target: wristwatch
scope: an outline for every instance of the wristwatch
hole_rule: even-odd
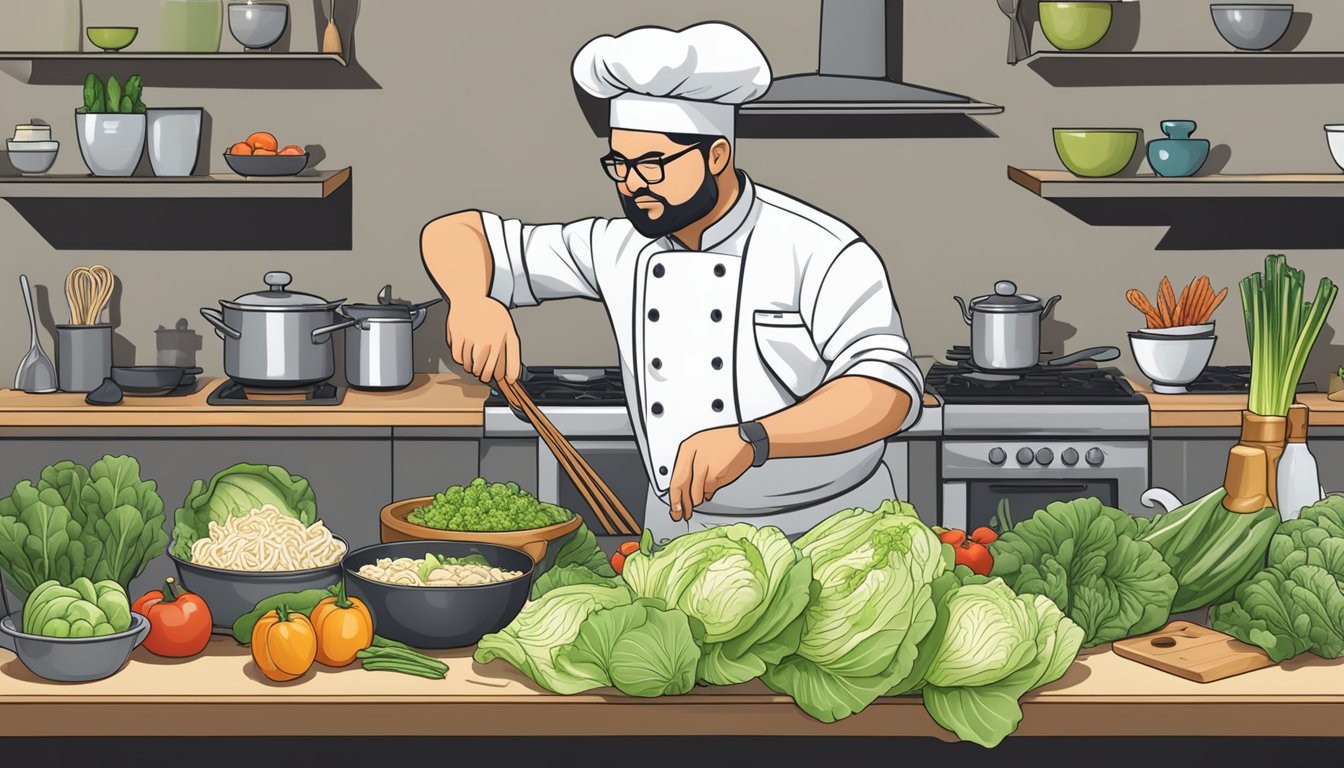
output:
[[[739,424],[739,435],[742,440],[750,444],[753,450],[753,467],[760,467],[765,463],[769,455],[769,442],[767,433],[764,426],[760,422],[752,421]]]

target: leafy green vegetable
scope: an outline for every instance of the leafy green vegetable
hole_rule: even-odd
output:
[[[1299,518],[1282,523],[1271,539],[1267,567],[1236,588],[1234,601],[1214,606],[1210,614],[1212,626],[1243,641],[1263,648],[1274,661],[1279,662],[1308,651],[1324,658],[1344,657],[1344,499],[1332,496],[1302,510]]]
[[[668,610],[661,601],[641,598],[630,604],[595,612],[583,623],[573,645],[559,649],[555,655],[557,672],[599,684],[592,687],[613,686],[627,695],[642,697],[685,694],[694,687],[700,652],[698,643],[704,629],[680,611]]]
[[[1281,253],[1266,256],[1264,273],[1253,273],[1239,283],[1252,366],[1248,409],[1262,416],[1286,416],[1291,405],[1308,356],[1336,299],[1338,289],[1329,278],[1321,277],[1315,298],[1310,302],[1304,302],[1305,274],[1301,271],[1290,267]]]
[[[461,557],[454,557],[427,552],[425,557],[421,560],[417,570],[418,575],[422,581],[429,582],[429,576],[434,570],[454,565],[464,566],[469,565],[475,565],[487,568],[492,567],[490,562],[478,553]]]
[[[585,524],[581,526],[567,539],[558,552],[552,567],[557,568],[572,565],[588,569],[600,576],[612,577],[616,575],[605,553],[600,549],[592,532]]]
[[[1155,630],[1167,620],[1178,585],[1167,563],[1151,544],[1137,539],[1138,526],[1133,517],[1091,498],[1050,504],[1031,518],[1018,523],[989,546],[995,562],[991,575],[1001,577],[1017,594],[1044,595],[1084,630],[1084,648]]]
[[[282,513],[297,519],[307,527],[317,521],[316,496],[305,478],[289,474],[283,467],[240,463],[219,472],[207,483],[199,479],[193,482],[192,488],[181,507],[176,510],[171,553],[180,560],[190,561],[192,543],[208,535],[208,524],[212,521],[222,525],[229,517],[240,517],[267,504],[273,505]]]
[[[824,722],[833,722],[860,711],[910,673],[916,660],[916,647],[935,624],[936,609],[932,602],[932,581],[952,567],[952,552],[919,519],[909,503],[886,501],[874,513],[855,508],[837,513],[809,531],[795,543],[804,556],[811,558],[816,588],[806,609],[799,650],[767,670],[762,680],[774,690],[791,695],[808,714]]]
[[[121,112],[122,96],[122,88],[120,83],[115,76],[109,76],[106,87],[107,106],[109,112]]]
[[[948,614],[939,646],[930,661],[922,691],[925,706],[934,720],[962,739],[992,748],[1017,729],[1022,716],[1019,700],[1024,693],[1063,677],[1083,641],[1084,631],[1062,613],[1054,603],[1044,596],[1015,595],[998,577],[983,583],[980,577],[950,591],[941,606]]]
[[[71,638],[104,636],[129,629],[131,622],[131,610],[125,589],[115,581],[105,580],[95,583],[82,576],[73,580],[70,586],[63,586],[54,580],[46,581],[33,590],[25,603],[21,622],[24,633],[53,637]]]
[[[153,481],[141,481],[139,463],[129,456],[105,456],[88,469],[67,460],[44,468],[36,486],[26,480],[18,483],[9,497],[0,500],[0,565],[16,592],[25,597],[39,584],[50,579],[66,585],[81,576],[94,581],[114,580],[125,588],[165,546],[163,502]]]
[[[407,517],[408,522],[436,529],[460,531],[507,531],[535,529],[565,522],[573,518],[574,512],[540,501],[514,483],[489,483],[479,476],[466,486],[453,486],[437,494],[428,505],[413,510]]]
[[[712,685],[730,685],[754,679],[798,649],[803,626],[803,612],[810,600],[812,569],[811,559],[801,555],[778,528],[737,524],[704,529],[674,539],[667,547],[653,554],[643,547],[627,558],[621,575],[636,596],[656,598],[702,623],[706,627],[697,679]]]
[[[496,658],[500,658],[517,668],[533,681],[550,691],[563,694],[572,694],[607,685],[609,681],[595,670],[557,669],[555,659],[562,650],[575,642],[586,618],[598,611],[631,604],[634,598],[626,587],[579,584],[552,589],[536,601],[527,603],[517,617],[502,631],[485,636],[478,645],[473,657],[478,663],[487,663]]]
[[[89,73],[86,77],[83,88],[83,105],[76,111],[81,113],[102,114],[144,114],[147,110],[141,98],[143,91],[143,82],[141,76],[133,75],[123,84],[114,76],[110,76],[105,84],[95,73]]]
[[[1148,518],[1136,518],[1137,538],[1154,546],[1171,569],[1179,586],[1170,611],[1177,613],[1229,600],[1238,585],[1265,566],[1270,541],[1279,523],[1279,514],[1271,508],[1248,514],[1230,512],[1221,505],[1227,490],[1220,488],[1205,496],[1169,512]]]
[[[580,584],[604,585],[609,586],[624,585],[616,576],[607,577],[600,575],[584,567],[572,565],[551,568],[537,578],[533,585],[530,599],[535,600],[555,588]]]

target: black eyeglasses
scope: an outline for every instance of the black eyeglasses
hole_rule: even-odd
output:
[[[700,148],[701,144],[696,144],[673,154],[665,156],[649,155],[630,160],[614,153],[603,156],[600,160],[608,176],[616,182],[625,182],[633,166],[636,175],[648,184],[657,184],[665,179],[665,166],[672,161],[692,151]]]

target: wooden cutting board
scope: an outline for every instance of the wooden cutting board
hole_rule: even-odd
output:
[[[1275,665],[1260,648],[1244,643],[1226,634],[1185,621],[1175,621],[1155,633],[1113,642],[1112,649],[1117,655],[1196,682],[1207,683]]]

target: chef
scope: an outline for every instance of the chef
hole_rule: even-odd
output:
[[[587,93],[609,101],[610,146],[600,165],[615,184],[624,218],[588,218],[569,223],[529,224],[482,211],[461,211],[429,222],[422,234],[422,257],[429,275],[451,301],[446,331],[454,360],[484,381],[517,379],[521,362],[520,343],[508,309],[574,296],[603,302],[614,329],[632,424],[650,481],[644,524],[659,541],[705,527],[742,522],[777,526],[794,538],[839,509],[876,506],[895,494],[883,461],[884,440],[917,420],[923,386],[880,258],[866,241],[842,221],[786,194],[758,185],[735,165],[735,107],[764,95],[771,82],[769,65],[756,43],[730,24],[706,23],[678,31],[649,27],[591,40],[573,60],[573,78]]]

